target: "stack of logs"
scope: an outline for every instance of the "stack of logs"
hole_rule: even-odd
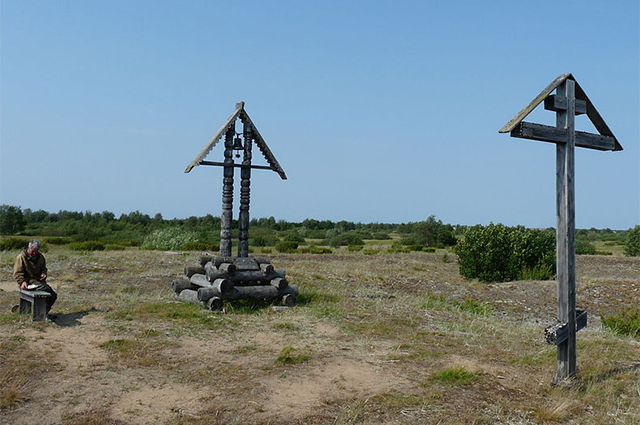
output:
[[[285,307],[295,305],[298,289],[296,285],[289,285],[285,275],[285,269],[275,269],[266,258],[248,258],[213,256],[202,256],[197,266],[185,267],[183,277],[176,279],[172,282],[173,291],[177,298],[186,301],[205,305],[212,310],[222,310],[224,300],[232,300],[256,298],[261,299],[279,299]]]

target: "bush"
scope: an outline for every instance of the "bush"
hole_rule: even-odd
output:
[[[220,247],[216,244],[204,242],[199,242],[196,241],[192,242],[188,242],[183,245],[182,249],[186,251],[219,251]]]
[[[364,242],[360,234],[353,232],[346,232],[331,237],[325,241],[327,245],[329,245],[336,248],[341,246],[358,245],[364,245]]]
[[[349,252],[357,252],[362,250],[364,246],[362,245],[348,245],[347,249],[348,249]]]
[[[116,244],[106,244],[105,246],[105,250],[110,251],[122,251],[126,249],[126,247],[122,245]]]
[[[253,238],[250,239],[250,246],[260,247],[273,246],[278,243],[279,239],[276,236],[272,235],[263,235],[261,236],[257,236]]]
[[[490,282],[515,280],[524,277],[533,270],[537,270],[536,275],[547,280],[553,276],[555,269],[555,235],[547,230],[540,230],[526,229],[522,226],[512,227],[492,223],[487,226],[478,225],[470,228],[466,231],[462,239],[457,245],[455,250],[458,255],[461,275],[469,279],[477,278],[483,281]]]
[[[298,249],[299,253],[312,254],[330,254],[334,252],[329,248],[325,247],[309,246],[311,247],[303,247]]]
[[[296,251],[298,247],[298,242],[292,241],[279,241],[274,247],[276,251],[283,253],[292,253]]]
[[[629,230],[627,234],[625,249],[624,251],[626,256],[640,256],[640,224]]]
[[[18,233],[25,229],[25,222],[23,213],[20,207],[5,205],[0,205],[0,234],[5,235],[10,235]]]
[[[594,245],[588,241],[583,239],[576,239],[575,246],[575,253],[578,255],[593,255],[598,254]]]
[[[67,237],[44,237],[43,242],[48,244],[55,245],[65,245],[71,243],[71,239]]]
[[[73,242],[68,245],[68,249],[76,251],[101,251],[105,250],[105,246],[103,243],[96,241],[87,241],[83,242]]]
[[[628,310],[619,315],[610,315],[612,316],[602,315],[601,319],[603,326],[610,329],[614,332],[620,335],[628,335],[634,337],[640,336],[640,310],[636,309]]]
[[[29,239],[13,237],[8,238],[4,239],[0,242],[0,251],[19,250],[26,248],[29,242]]]
[[[141,246],[142,249],[165,250],[180,250],[189,242],[198,242],[197,233],[183,230],[181,227],[168,227],[170,228],[160,229],[153,232],[145,238]]]

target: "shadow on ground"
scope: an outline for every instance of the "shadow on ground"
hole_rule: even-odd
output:
[[[61,327],[73,327],[81,325],[83,323],[79,320],[81,319],[93,310],[86,310],[84,311],[76,312],[65,314],[58,314],[55,320],[55,324]]]

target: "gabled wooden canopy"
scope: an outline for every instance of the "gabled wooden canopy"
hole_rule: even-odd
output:
[[[222,163],[209,162],[204,160],[207,155],[211,152],[220,139],[235,122],[239,117],[244,124],[251,127],[255,142],[269,165],[268,167],[256,166],[250,166],[253,168],[270,169],[278,173],[282,180],[288,179],[286,174],[267,145],[257,128],[253,123],[244,108],[245,102],[238,102],[235,110],[210,141],[187,167],[184,173],[189,173],[195,166],[202,165],[225,165]]]
[[[566,130],[522,121],[544,100],[546,109],[555,110],[562,107],[563,101],[566,105],[566,98],[550,95],[558,86],[568,79],[575,81],[576,113],[585,113],[598,131],[600,135],[577,131],[575,141],[576,146],[599,150],[619,151],[623,149],[618,141],[591,101],[571,73],[561,75],[554,80],[537,96],[511,120],[500,129],[498,133],[505,133],[510,132],[512,137],[523,138],[560,143],[566,141]]]

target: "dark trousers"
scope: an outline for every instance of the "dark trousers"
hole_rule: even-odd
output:
[[[43,282],[38,282],[38,288],[35,289],[46,292],[50,294],[50,297],[47,298],[47,315],[57,299],[57,294],[47,283]]]

